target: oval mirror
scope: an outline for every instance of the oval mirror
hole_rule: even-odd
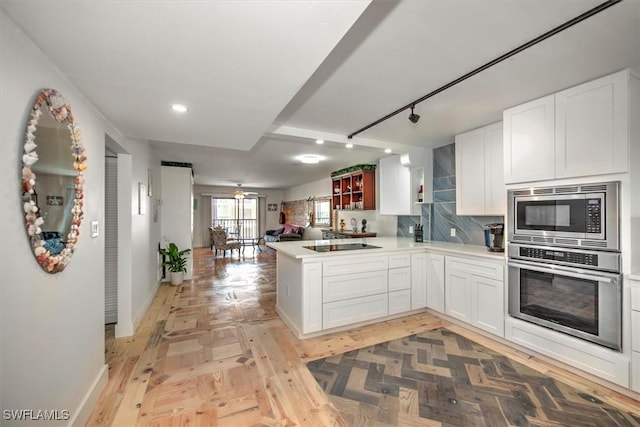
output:
[[[58,92],[52,89],[44,89],[40,93],[35,102],[28,120],[22,159],[22,184],[21,193],[27,234],[36,259],[42,268],[49,273],[61,272],[68,264],[77,244],[80,226],[83,216],[83,172],[86,168],[86,157],[78,126],[75,122],[70,106]]]

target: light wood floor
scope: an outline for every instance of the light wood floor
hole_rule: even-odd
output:
[[[305,364],[310,361],[444,326],[464,336],[622,409],[639,413],[639,402],[479,335],[426,313],[380,323],[322,337],[300,341],[294,337],[275,313],[275,254],[270,249],[254,254],[248,248],[242,257],[214,257],[210,249],[194,250],[194,278],[177,287],[162,285],[134,337],[119,339],[107,338],[106,358],[109,365],[109,381],[87,425],[120,426],[278,426],[287,425],[322,426],[347,425],[312,377]],[[415,419],[415,425],[425,425],[425,419]]]

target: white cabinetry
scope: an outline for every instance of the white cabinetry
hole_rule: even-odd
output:
[[[445,266],[444,255],[432,253],[428,253],[426,256],[427,268],[427,287],[426,291],[427,293],[426,300],[427,307],[440,313],[445,313]]]
[[[504,268],[502,264],[448,256],[444,258],[446,263],[445,300],[445,314],[466,322],[474,326],[499,336],[504,336]]]
[[[555,177],[560,178],[622,172],[627,172],[628,150],[628,73],[623,71],[556,93],[555,98],[556,111],[555,156]]]
[[[632,346],[631,375],[631,389],[637,392],[640,392],[640,281],[631,280],[631,324]]]
[[[456,214],[461,215],[504,215],[506,211],[506,189],[504,183],[503,160],[503,146],[502,142],[503,134],[502,123],[497,123],[455,136],[456,184]]]
[[[380,200],[380,215],[412,215],[411,190],[411,172],[409,168],[403,166],[400,161],[400,156],[396,155],[381,158],[379,162]]]
[[[386,316],[388,312],[388,274],[389,256],[376,256],[368,259],[358,258],[342,258],[338,260],[331,260],[323,262],[322,297],[322,329],[328,329]]]
[[[555,144],[554,137],[555,119],[554,96],[550,95],[509,109],[503,112],[504,168],[504,179],[506,183],[525,182],[552,179],[555,173]]]
[[[427,289],[428,271],[427,254],[425,253],[411,254],[411,309],[413,310],[426,307],[427,303]]]
[[[504,111],[504,170],[506,183],[512,183],[626,172],[628,168],[629,126],[629,115],[630,99],[628,70],[624,70],[515,107]]]
[[[411,257],[410,253],[400,255],[389,255],[388,281],[389,299],[389,315],[405,312],[411,310],[411,294],[412,280]]]

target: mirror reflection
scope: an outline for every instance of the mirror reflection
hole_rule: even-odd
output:
[[[27,231],[36,259],[44,270],[51,273],[62,271],[68,263],[77,243],[82,215],[84,171],[86,167],[86,156],[81,142],[79,128],[75,122],[69,105],[59,93],[51,89],[45,89],[40,94],[33,106],[27,129],[24,147],[22,193]]]

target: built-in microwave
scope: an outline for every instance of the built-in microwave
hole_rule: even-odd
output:
[[[508,195],[508,241],[516,242],[571,247],[580,247],[616,251],[620,251],[619,236],[619,193],[620,183],[616,182],[509,190]]]

